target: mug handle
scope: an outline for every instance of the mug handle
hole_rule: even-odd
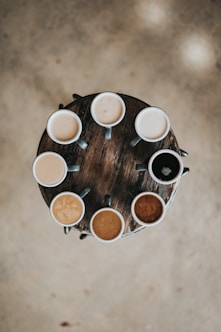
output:
[[[82,199],[83,198],[92,190],[88,187],[85,187],[81,192],[79,195]]]
[[[111,205],[111,196],[109,195],[105,195],[104,198],[104,207],[110,207]]]
[[[76,142],[78,146],[82,149],[85,149],[89,146],[88,145],[83,139],[79,138]]]
[[[138,136],[137,136],[130,142],[130,146],[135,147],[141,140],[142,139]]]
[[[105,138],[106,140],[110,140],[112,136],[112,128],[110,127],[106,127],[105,130]]]
[[[145,164],[136,164],[135,168],[136,168],[137,171],[146,171],[147,169],[147,165]]]
[[[69,234],[69,233],[71,229],[72,228],[67,226],[65,227],[64,228],[64,232],[66,235]]]
[[[181,176],[184,176],[188,174],[190,170],[190,168],[186,167],[184,167],[183,171]]]
[[[188,152],[187,152],[182,149],[180,149],[180,153],[182,157],[187,157],[188,156]]]
[[[80,165],[72,165],[68,166],[68,172],[76,172],[80,171]]]

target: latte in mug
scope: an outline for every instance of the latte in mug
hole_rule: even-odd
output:
[[[147,107],[140,111],[136,117],[135,122],[135,130],[138,136],[133,139],[130,143],[130,144],[133,148],[142,138],[143,141],[150,142],[157,142],[165,138],[168,133],[170,129],[170,121],[168,116],[165,111],[164,111],[158,107]]]
[[[59,154],[49,151],[51,152],[45,152],[39,155],[35,160],[33,164],[33,168],[32,168],[35,179],[40,185],[48,187],[52,187],[56,186],[62,182],[66,176],[67,172],[67,166],[65,160]]]
[[[62,226],[73,226],[80,222],[82,219],[84,215],[85,211],[85,205],[81,197],[78,195],[72,192],[63,192],[59,194],[52,200],[52,201],[50,205],[50,212],[53,219],[57,223]]]
[[[92,102],[91,107],[91,114],[95,122],[99,125],[106,128],[105,136],[106,140],[111,138],[111,131],[113,126],[115,126],[121,122],[124,117],[126,108],[125,104],[123,100],[118,94],[110,92],[104,92],[97,95]]]
[[[52,113],[47,122],[47,132],[49,136],[54,142],[65,145],[68,144],[75,142],[83,149],[85,149],[86,148],[88,144],[83,140],[80,137],[82,130],[82,124],[81,120],[77,114],[67,109],[62,109]]]

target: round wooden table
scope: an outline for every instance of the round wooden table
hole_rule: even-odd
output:
[[[136,164],[147,162],[153,153],[160,149],[168,148],[177,151],[180,155],[180,150],[172,128],[164,139],[156,143],[148,143],[141,140],[135,147],[131,147],[130,142],[136,135],[134,127],[134,123],[136,116],[140,110],[151,105],[134,97],[119,93],[126,105],[126,113],[123,121],[112,129],[112,140],[104,140],[105,129],[94,122],[90,112],[90,107],[91,103],[97,94],[93,94],[82,97],[75,94],[73,95],[74,101],[65,106],[59,104],[59,108],[63,108],[68,109],[78,114],[81,119],[83,128],[81,138],[87,142],[88,146],[85,150],[80,148],[76,143],[65,145],[58,144],[52,141],[45,130],[41,138],[38,148],[37,155],[46,151],[53,151],[58,153],[63,156],[69,166],[75,164],[80,165],[80,172],[69,173],[63,183],[55,187],[49,188],[39,185],[41,193],[48,207],[54,196],[63,191],[72,191],[79,194],[86,187],[90,187],[90,192],[84,199],[86,210],[84,218],[79,224],[73,227],[81,232],[81,234],[90,234],[89,222],[94,212],[98,209],[104,206],[105,196],[110,194],[111,198],[111,206],[116,209],[123,215],[125,222],[125,231],[123,236],[131,235],[145,228],[134,221],[131,215],[130,206],[134,196],[139,193],[145,191],[151,191],[157,193],[162,196],[167,206],[172,200],[178,186],[178,182],[171,185],[162,185],[155,182],[149,175],[148,171],[136,171]]]

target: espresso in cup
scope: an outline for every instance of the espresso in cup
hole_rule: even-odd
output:
[[[136,222],[143,226],[152,226],[158,224],[164,218],[165,212],[165,203],[163,199],[158,194],[150,192],[143,192],[135,197],[132,203],[131,207],[131,211],[132,215]]]
[[[53,219],[57,223],[62,226],[73,226],[80,222],[82,219],[84,215],[85,211],[85,206],[83,201],[81,197],[78,195],[74,193],[70,192],[64,192],[59,194],[52,200],[52,201],[50,205],[50,212]]]
[[[172,150],[168,149],[162,149],[153,154],[153,155],[150,159],[148,165],[148,169],[151,177],[157,182],[163,184],[169,184],[173,183],[179,179],[182,174],[183,170],[183,163],[181,158],[179,154],[176,152]]]
[[[111,136],[111,128],[121,122],[125,114],[125,108],[126,110],[125,104],[123,100],[118,94],[110,92],[105,92],[97,95],[92,102],[91,107],[91,114],[95,122],[101,126],[105,127],[106,129],[105,138],[110,140]]]
[[[99,240],[102,242],[112,242],[118,239],[122,234],[124,230],[124,220],[121,214],[116,210],[112,208],[103,208],[95,212],[91,219],[90,226],[92,234]]]
[[[57,153],[50,151],[41,154],[37,156],[33,164],[32,170],[35,180],[41,185],[47,187],[54,187],[62,183],[66,176],[68,171],[74,172],[80,170],[80,166],[78,165],[73,165],[69,167],[67,166],[66,162],[62,156]]]

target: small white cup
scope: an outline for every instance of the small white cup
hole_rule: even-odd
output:
[[[136,117],[135,122],[135,129],[138,136],[133,139],[130,143],[130,145],[134,147],[141,139],[147,142],[156,142],[161,140],[166,137],[170,129],[170,121],[168,116],[165,111],[157,107],[147,107],[140,111]]]
[[[98,94],[93,100],[91,104],[91,114],[95,122],[99,125],[105,128],[105,139],[111,139],[112,131],[112,127],[118,125],[123,119],[125,115],[126,108],[125,104],[123,100],[118,94],[110,92],[105,92]]]
[[[61,109],[52,113],[47,122],[47,127],[46,127],[48,135],[53,141],[59,144],[64,144],[62,145],[70,144],[75,142],[83,149],[84,149],[88,146],[86,142],[81,139],[80,140],[80,136],[82,131],[82,123],[78,115],[75,113],[69,110],[65,109]]]
[[[125,224],[124,219],[120,212],[114,209],[109,207],[105,207],[98,210],[94,213],[90,221],[90,228],[91,232],[95,238],[101,242],[106,243],[110,243],[114,242],[119,239],[122,235],[124,231],[125,227]],[[111,226],[111,216],[109,220],[108,219],[108,214],[114,214],[120,222],[120,227],[118,233],[114,227],[115,225],[112,224],[113,228]],[[107,214],[106,216],[104,215]]]
[[[133,199],[131,206],[131,213],[134,220],[139,224],[143,226],[150,227],[154,226],[160,223],[163,219],[165,215],[166,211],[166,206],[164,201],[161,196],[155,193],[151,192],[143,192],[139,194]]]
[[[150,175],[154,181],[161,184],[168,185],[173,183],[179,180],[183,173],[184,169],[184,167],[183,162],[181,157],[176,151],[168,149],[161,149],[154,153],[151,157],[148,163],[148,170]]]
[[[65,160],[62,156],[57,153],[51,151],[47,151],[38,155],[35,159],[33,163],[32,170],[33,175],[36,181],[41,185],[45,187],[53,187],[57,186],[64,181],[68,172],[77,172],[80,170],[80,166],[78,165],[67,166],[67,164]]]
[[[80,195],[76,194],[77,193],[70,192],[66,191],[68,192],[63,192],[54,197],[50,204],[50,213],[52,218],[55,222],[61,226],[65,227],[71,227],[77,224],[83,219],[85,212],[85,205],[83,200]]]

